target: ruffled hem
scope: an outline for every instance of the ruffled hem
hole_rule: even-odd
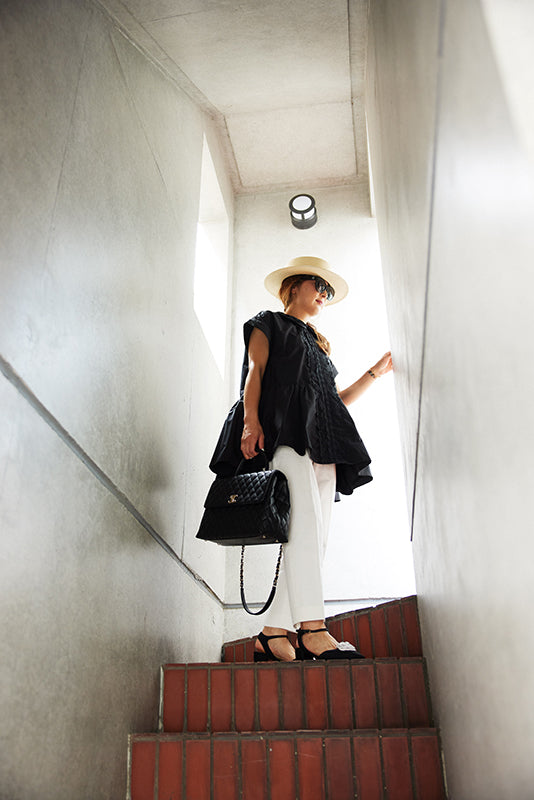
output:
[[[308,452],[312,460],[318,463],[336,463],[336,491],[349,496],[355,489],[373,480],[369,467],[371,460],[358,434],[351,417],[347,411],[346,429],[340,439],[340,450],[335,457],[316,444],[309,434],[314,432],[313,418],[307,415],[307,424],[297,427],[300,437],[292,427],[289,431],[283,425],[284,415],[278,414],[276,420],[264,419],[260,411],[265,437],[265,452],[270,461],[276,449],[282,445],[292,447],[300,456]],[[220,476],[233,475],[242,459],[241,448],[244,414],[243,401],[239,400],[232,407],[224,423],[209,466],[212,471]],[[290,391],[289,395],[295,399],[295,391]]]

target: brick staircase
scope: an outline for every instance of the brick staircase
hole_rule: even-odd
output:
[[[224,644],[221,664],[168,664],[162,670],[162,697],[159,734],[137,734],[130,736],[128,800],[377,800],[445,800],[445,794],[438,735],[434,729],[419,627],[415,596],[327,619],[329,630],[339,640],[350,641],[371,658],[357,661],[272,663],[252,664],[254,638]]]

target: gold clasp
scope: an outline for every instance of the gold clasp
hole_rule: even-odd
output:
[[[232,504],[236,502],[238,497],[238,494],[231,494],[228,500],[228,504]]]

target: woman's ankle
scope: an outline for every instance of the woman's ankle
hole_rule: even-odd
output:
[[[266,636],[285,636],[290,632],[286,629],[278,628],[267,626],[263,626],[262,633]]]
[[[326,650],[337,649],[337,642],[328,631],[324,620],[320,621],[316,621],[303,622],[300,629],[301,633],[299,639],[306,650],[317,656]]]
[[[321,620],[304,621],[300,623],[300,629],[302,630],[317,631],[322,630],[326,628],[325,619]]]

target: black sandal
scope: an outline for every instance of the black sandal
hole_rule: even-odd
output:
[[[273,654],[268,643],[270,639],[285,638],[289,638],[285,635],[277,635],[267,636],[261,632],[256,636],[265,651],[263,653],[255,649],[254,654],[254,662],[281,661],[284,659],[280,659]]]
[[[296,658],[299,660],[307,660],[318,659],[325,660],[348,659],[363,659],[366,657],[358,652],[354,646],[347,642],[341,642],[336,649],[326,650],[320,654],[316,655],[306,648],[302,641],[304,635],[310,633],[328,631],[326,627],[319,629],[299,629],[297,632],[298,646],[296,652]]]

